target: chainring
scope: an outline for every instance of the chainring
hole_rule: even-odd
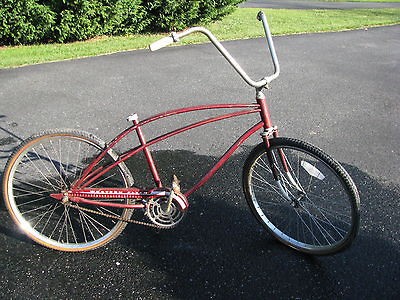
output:
[[[147,217],[151,220],[151,222],[160,227],[164,229],[174,228],[183,218],[186,213],[178,209],[178,205],[173,201],[171,202],[169,211],[167,213],[168,203],[168,198],[155,198],[157,199],[152,199],[147,203],[146,212]]]

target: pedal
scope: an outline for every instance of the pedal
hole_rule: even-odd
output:
[[[181,193],[180,182],[176,175],[173,175],[172,182],[172,187],[170,195],[168,201],[167,208],[166,212],[169,213],[171,209],[172,202],[175,201],[178,206],[179,210],[184,212],[188,209],[189,205],[188,201],[185,195]]]
[[[172,189],[174,192],[175,193],[181,193],[180,184],[180,182],[176,175],[174,173],[172,181]]]

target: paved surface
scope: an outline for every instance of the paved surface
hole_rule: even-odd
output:
[[[343,9],[366,8],[396,8],[400,7],[400,2],[387,2],[383,3],[375,2],[322,2],[310,0],[251,0],[240,4],[241,7],[266,8],[276,8],[299,9]]]
[[[192,196],[190,213],[181,225],[172,231],[156,233],[152,230],[130,225],[120,237],[106,247],[88,253],[74,254],[55,252],[32,243],[15,229],[3,207],[0,213],[0,298],[74,298],[201,299],[207,298],[278,299],[366,299],[371,298],[398,299],[400,294],[400,175],[399,86],[400,26],[357,31],[277,37],[275,41],[283,72],[269,92],[272,114],[283,135],[295,137],[317,144],[338,159],[353,176],[361,193],[362,205],[362,221],[359,235],[350,249],[335,256],[312,257],[299,254],[277,243],[256,223],[245,204],[240,185],[241,166],[250,145],[259,142],[256,136],[204,187]],[[107,140],[116,132],[126,127],[125,117],[131,112],[138,112],[142,118],[164,110],[203,103],[244,102],[255,95],[210,45],[163,49],[153,54],[146,50],[0,71],[0,171],[12,148],[33,132],[52,127],[73,127],[91,131]],[[164,172],[163,178],[177,172],[186,188],[228,147],[231,140],[242,132],[240,121],[208,126],[204,131],[198,130],[158,146],[155,159]],[[268,67],[264,39],[224,43],[252,77],[261,78]],[[156,133],[190,121],[193,116],[162,123],[159,128],[153,128]],[[244,118],[243,123],[251,125],[255,120]],[[144,131],[150,137],[151,127]],[[132,171],[137,176],[141,167]]]

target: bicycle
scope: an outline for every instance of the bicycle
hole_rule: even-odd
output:
[[[118,236],[129,222],[161,229],[171,229],[181,222],[189,207],[188,197],[206,183],[240,146],[245,141],[254,134],[261,131],[261,142],[248,155],[243,168],[243,187],[246,200],[256,219],[279,241],[299,251],[311,254],[333,254],[349,246],[357,234],[360,217],[359,211],[360,199],[356,186],[350,176],[338,162],[313,145],[293,138],[278,137],[278,128],[272,124],[265,96],[262,91],[273,80],[279,76],[280,68],[268,23],[263,11],[256,16],[262,22],[268,47],[274,67],[274,73],[257,81],[252,80],[212,33],[203,27],[195,27],[170,35],[150,45],[150,50],[154,51],[173,43],[194,32],[204,33],[236,71],[256,92],[256,103],[246,104],[224,104],[202,105],[166,111],[141,121],[135,113],[127,118],[133,124],[107,143],[89,133],[78,130],[52,130],[31,136],[16,149],[6,164],[3,179],[3,193],[6,206],[14,222],[34,241],[49,248],[65,251],[83,251],[95,249],[106,244]],[[207,124],[249,114],[258,114],[261,120],[241,135],[210,170],[191,188],[185,192],[181,191],[179,180],[174,176],[171,187],[165,187],[161,181],[149,147],[159,142],[186,131]],[[174,130],[147,141],[142,133],[142,126],[172,116],[191,112],[234,108],[235,111],[199,121]],[[125,161],[140,152],[144,153],[155,186],[148,189],[137,187]],[[121,154],[116,153],[114,146],[134,131],[141,144]],[[136,220],[131,218],[134,211],[144,211],[143,220]]]

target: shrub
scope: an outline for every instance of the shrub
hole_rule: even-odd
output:
[[[122,0],[117,1],[113,15],[109,22],[110,28],[107,33],[108,34],[118,35],[125,34],[133,34],[143,32],[145,28],[149,25],[150,21],[147,17],[147,13],[144,7],[140,5],[142,1]]]
[[[194,1],[172,0],[47,0],[0,0],[0,45],[29,44],[47,42],[67,42],[87,39],[101,35],[115,35],[180,30],[192,25],[217,19],[229,13],[240,0],[210,0]]]
[[[39,4],[34,0],[0,0],[0,45],[17,44],[29,44],[48,41],[51,36],[52,29],[55,23],[55,14],[48,6]]]
[[[162,31],[180,30],[191,24],[196,23],[199,13],[199,9],[200,5],[199,1],[171,0],[157,0],[153,1],[148,1],[146,8],[148,10],[151,21],[149,26],[146,30],[156,32]]]
[[[95,36],[102,35],[137,33],[142,30],[146,23],[145,12],[143,8],[140,4],[142,0],[94,0],[96,1],[78,0],[68,1],[52,0],[50,4],[52,5],[54,10],[58,16],[57,24],[55,28],[54,37],[56,41],[61,42],[80,40],[84,40]]]
[[[199,12],[200,12],[199,16],[199,20],[206,23],[212,21],[219,19],[224,16],[232,12],[235,7],[240,3],[244,1],[242,0],[216,0],[212,1],[200,1],[200,7]]]
[[[151,23],[147,30],[153,32],[177,30],[181,30],[187,27],[200,23],[206,23],[218,19],[231,12],[238,3],[243,2],[240,0],[210,0],[196,1],[174,0],[157,0],[153,1],[146,1],[146,8],[152,22]]]

